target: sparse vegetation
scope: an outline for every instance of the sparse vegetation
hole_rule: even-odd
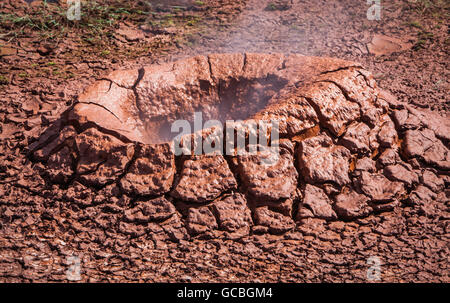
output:
[[[418,33],[418,39],[413,48],[416,50],[422,49],[423,47],[424,49],[427,43],[432,41],[434,37],[434,34],[430,32],[424,31],[422,31]]]
[[[0,85],[5,85],[9,83],[8,79],[3,75],[0,75]]]
[[[415,5],[415,9],[420,13],[423,14],[428,13],[432,13],[432,14],[440,11],[442,13],[449,8],[449,2],[445,0],[417,0],[412,3]],[[447,14],[448,16],[448,12],[447,10]]]
[[[279,1],[275,2],[269,2],[265,9],[265,10],[270,11],[275,11],[277,10],[282,11],[287,10],[291,7],[290,6],[287,2],[280,1],[282,2]]]
[[[270,11],[274,11],[277,10],[277,6],[273,3],[269,3],[266,7],[266,10]]]
[[[12,41],[19,38],[28,36],[30,32],[38,32],[41,38],[51,41],[61,39],[71,32],[77,32],[82,40],[94,45],[99,43],[104,45],[105,39],[113,36],[115,30],[121,22],[125,22],[133,24],[137,27],[141,25],[148,25],[154,27],[182,27],[187,26],[191,27],[199,23],[202,19],[191,13],[186,13],[186,7],[174,6],[162,11],[151,5],[151,2],[140,1],[136,2],[115,0],[106,2],[90,1],[83,2],[80,21],[71,21],[67,19],[65,8],[57,5],[53,5],[43,2],[40,6],[36,7],[27,14],[23,16],[19,16],[13,13],[0,13],[0,30],[5,33],[2,37],[7,37]],[[195,1],[196,5],[203,6],[206,4],[202,1]]]
[[[125,59],[133,59],[140,56],[161,53],[173,47],[182,47],[186,45],[195,43],[196,37],[215,20],[203,18],[205,11],[211,10],[211,6],[205,1],[195,1],[196,10],[193,6],[188,7],[157,4],[153,1],[95,0],[82,1],[81,20],[70,21],[67,17],[67,6],[63,4],[48,3],[44,0],[41,4],[27,7],[21,12],[1,10],[0,15],[0,37],[9,44],[14,45],[23,38],[31,38],[54,49],[64,44],[69,46],[69,51],[65,51],[59,54],[57,60],[52,57],[53,62],[43,58],[37,60],[31,70],[29,65],[9,67],[4,72],[10,72],[16,75],[16,79],[24,80],[36,76],[60,78],[67,79],[77,73],[77,69],[70,65],[66,65],[63,69],[51,70],[62,65],[59,60],[70,60],[87,56],[100,59],[112,58],[116,60]],[[119,31],[122,26],[138,31],[145,35],[146,39],[135,39],[131,41],[124,40]],[[30,77],[23,75],[18,73],[29,73]],[[222,6],[217,5],[216,10],[220,10]],[[36,43],[33,47],[40,47]]]
[[[420,29],[422,28],[422,24],[418,21],[414,20],[415,21],[411,21],[409,24],[410,26]]]
[[[109,55],[110,55],[111,52],[108,50],[104,50],[99,54],[104,57],[105,57]]]

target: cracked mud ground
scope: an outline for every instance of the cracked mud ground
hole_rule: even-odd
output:
[[[381,259],[382,281],[448,282],[448,198],[449,140],[446,66],[447,40],[438,34],[444,29],[434,29],[435,39],[422,46],[378,57],[369,54],[360,44],[369,43],[375,33],[396,36],[394,28],[405,25],[401,18],[408,12],[429,27],[427,15],[414,16],[407,3],[386,8],[384,16],[390,22],[371,23],[364,18],[367,7],[340,1],[335,4],[279,1],[275,9],[264,1],[248,1],[226,30],[221,30],[215,37],[199,35],[200,44],[172,51],[170,56],[161,56],[162,61],[189,58],[175,63],[152,65],[156,55],[133,62],[103,62],[109,72],[88,71],[69,82],[58,79],[15,79],[2,88],[1,203],[0,274],[2,281],[66,281],[67,256],[80,256],[82,266],[82,281],[182,281],[189,282],[366,281],[369,256]],[[172,121],[199,107],[211,118],[257,119],[286,118],[281,125],[281,155],[279,163],[270,169],[262,169],[257,157],[173,157],[160,121]],[[329,56],[348,60],[316,58],[292,54],[259,55],[252,52],[287,52]],[[28,59],[17,54],[2,57],[2,66]],[[261,104],[241,105],[250,98],[261,100]],[[236,53],[232,55],[191,56],[219,52]],[[180,90],[180,83],[190,83],[189,91]],[[186,95],[192,97],[188,105],[181,102]]]

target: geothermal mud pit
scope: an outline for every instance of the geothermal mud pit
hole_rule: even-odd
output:
[[[425,213],[445,210],[446,204],[429,203],[448,186],[450,162],[449,146],[450,132],[448,120],[430,112],[419,110],[398,102],[387,92],[379,90],[370,73],[356,63],[335,59],[291,54],[218,54],[194,57],[168,64],[147,66],[140,69],[117,71],[96,82],[80,95],[77,103],[70,108],[34,142],[29,147],[31,158],[48,184],[61,188],[58,198],[76,205],[81,211],[107,202],[110,211],[97,215],[106,227],[134,236],[149,234],[158,239],[169,239],[176,242],[194,237],[206,238],[223,237],[238,239],[250,234],[283,234],[299,226],[314,228],[315,220],[338,221],[353,221],[408,205],[415,205]],[[175,156],[169,131],[171,123],[178,119],[191,119],[193,112],[203,112],[204,119],[230,120],[251,119],[258,121],[278,120],[280,124],[280,159],[272,166],[261,165],[261,155],[245,156],[214,155],[194,156]],[[112,212],[115,218],[109,222]]]

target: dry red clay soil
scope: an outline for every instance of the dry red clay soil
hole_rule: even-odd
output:
[[[380,281],[448,282],[448,207],[450,124],[448,119],[437,113],[398,100],[389,91],[379,88],[372,74],[358,63],[334,58],[275,53],[244,53],[198,55],[162,64],[143,65],[129,69],[119,69],[101,77],[79,93],[73,104],[45,122],[46,128],[41,134],[31,133],[14,147],[10,141],[1,146],[0,227],[0,280],[8,282],[25,281],[68,281],[67,271],[76,256],[81,263],[81,281],[201,282],[279,282],[368,281],[369,260],[380,260]],[[192,120],[193,112],[202,112],[204,120],[279,121],[280,157],[271,166],[263,163],[265,155],[175,155],[169,129],[173,122],[180,119]],[[43,110],[39,104],[28,102],[24,111]]]

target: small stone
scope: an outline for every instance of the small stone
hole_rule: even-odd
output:
[[[370,53],[376,55],[374,56],[388,55],[392,53],[405,51],[411,48],[413,45],[412,43],[406,42],[396,38],[378,34],[373,37],[371,42],[367,46]]]

